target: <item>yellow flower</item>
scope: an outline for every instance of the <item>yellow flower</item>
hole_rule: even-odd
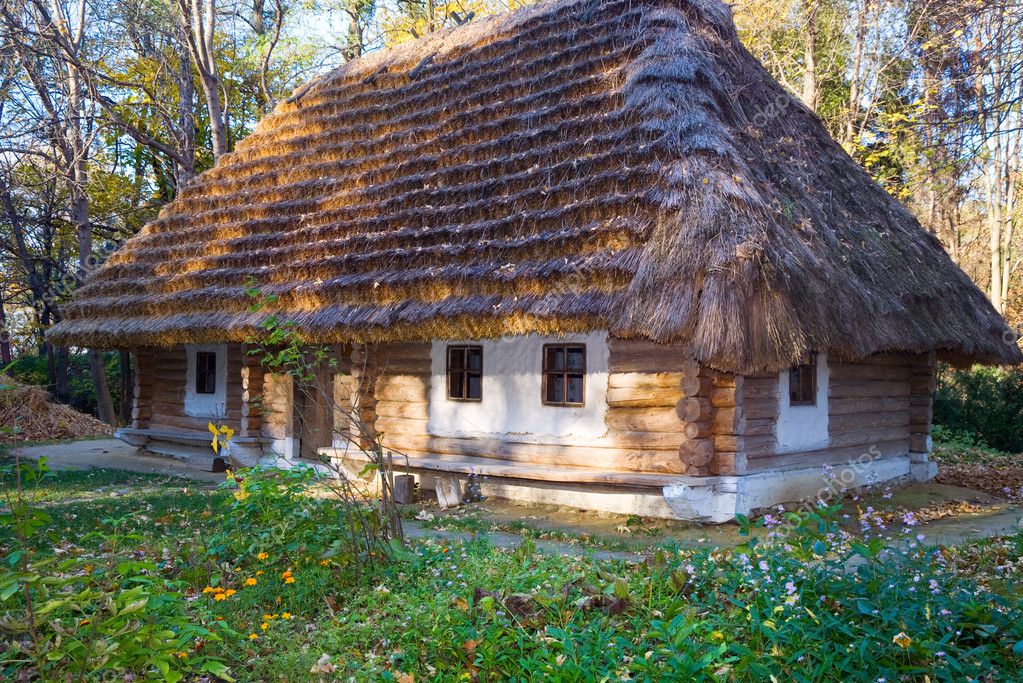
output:
[[[284,579],[284,583],[286,584],[290,584],[295,582],[295,579],[292,577],[288,577]]]
[[[259,560],[263,560],[267,559],[268,555],[266,552],[260,552],[257,556],[258,561]]]
[[[255,586],[257,583],[257,579],[252,577],[245,579],[244,584],[246,586]]]
[[[908,636],[905,632],[900,632],[894,636],[892,642],[904,649],[908,648],[912,643],[912,638]]]
[[[188,655],[188,653],[184,651],[179,651],[176,655],[180,658],[186,658]]]
[[[223,593],[226,597],[230,597],[236,593],[237,591],[234,589],[229,589]]]
[[[250,633],[248,637],[250,640],[254,640],[258,639],[259,636],[258,635],[254,633]]]
[[[214,595],[214,600],[217,601],[221,601],[226,600],[228,596],[224,593],[218,593]]]
[[[322,566],[326,566],[329,564],[329,560],[328,560],[325,559],[320,561],[320,565]]]
[[[90,620],[86,618],[87,619],[82,619],[79,623],[80,626],[82,626],[86,625],[90,623]]]
[[[264,571],[262,570],[258,570],[255,572],[257,576],[264,574]]]
[[[202,591],[203,594],[207,594],[214,591],[213,587],[207,586]]]
[[[265,622],[261,624],[261,628],[262,630],[266,630],[268,628],[269,624],[270,623]]]
[[[291,620],[292,616],[290,612],[284,612],[281,614],[281,618],[287,620]]]

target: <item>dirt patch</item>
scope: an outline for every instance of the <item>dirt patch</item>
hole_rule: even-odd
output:
[[[31,441],[44,441],[109,436],[113,433],[111,427],[88,415],[77,411],[68,406],[51,401],[48,393],[40,387],[22,384],[11,378],[4,377],[0,382],[0,427],[0,443],[10,444]]]

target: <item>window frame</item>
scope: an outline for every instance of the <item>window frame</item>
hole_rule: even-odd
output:
[[[809,363],[794,365],[789,368],[789,378],[788,397],[789,405],[794,407],[807,406],[816,406],[818,389],[817,380],[818,363],[817,354],[811,354]],[[809,373],[809,398],[795,398],[797,392],[802,397],[803,384],[801,380],[802,373]]]
[[[446,383],[445,395],[448,401],[480,403],[483,397],[483,375],[484,361],[482,345],[457,344],[445,346],[445,375]],[[462,377],[462,397],[451,396],[451,381],[453,373],[460,373]],[[473,375],[478,375],[480,382],[479,397],[467,397],[469,387],[468,378]],[[478,351],[480,360],[479,371],[471,370],[468,366],[468,351]],[[452,351],[460,351],[463,355],[463,368],[451,368],[451,357]]]
[[[195,351],[194,382],[195,395],[214,396],[217,394],[217,376],[218,372],[217,361],[217,351]],[[199,381],[201,377],[203,381]]]
[[[542,378],[541,396],[543,405],[553,407],[561,407],[574,408],[585,407],[586,403],[587,369],[588,364],[587,357],[587,347],[586,343],[570,342],[560,343],[544,344],[542,348],[541,368]],[[579,375],[582,383],[581,394],[582,398],[581,402],[568,402],[568,380],[570,375]],[[548,382],[551,376],[561,375],[562,381],[562,401],[549,401],[548,396]],[[552,369],[548,367],[549,350],[561,348],[565,355],[565,366],[562,370]],[[569,348],[578,348],[582,350],[582,357],[583,361],[581,370],[569,369],[567,365],[568,352]]]

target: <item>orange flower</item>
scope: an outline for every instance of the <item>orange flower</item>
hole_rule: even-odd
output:
[[[90,621],[87,617],[86,619],[82,619],[79,623],[80,626],[82,626],[86,625],[90,623]]]
[[[223,593],[218,593],[214,595],[214,600],[217,601],[222,601],[227,599],[227,595]]]
[[[230,597],[236,593],[238,592],[234,589],[228,589],[228,590],[224,592],[224,596],[229,597]]]
[[[250,577],[245,579],[244,584],[246,586],[255,586],[257,583],[257,579],[255,578]]]
[[[286,570],[281,574],[282,578],[288,578],[292,576],[292,572],[290,570]]]
[[[266,552],[260,552],[257,556],[258,561],[259,560],[263,560],[267,559],[268,555]]]
[[[258,639],[259,636],[255,633],[250,633],[248,637],[250,640],[254,640]]]
[[[285,578],[284,581],[285,584],[290,584],[295,582],[295,578],[288,576],[290,577]]]
[[[202,590],[202,594],[207,594],[213,592],[214,590],[212,587],[208,586]]]

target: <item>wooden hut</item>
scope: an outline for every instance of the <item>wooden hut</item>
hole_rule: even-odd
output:
[[[373,374],[358,409],[429,487],[477,474],[490,494],[618,512],[720,520],[766,505],[819,495],[827,486],[821,465],[832,465],[843,486],[934,475],[928,457],[935,361],[1017,363],[1021,358],[1014,336],[983,295],[903,206],[887,194],[832,140],[819,120],[781,87],[741,45],[727,7],[717,0],[561,0],[487,18],[354,61],[303,87],[262,121],[252,135],[189,186],[86,282],[49,335],[55,343],[132,350],[138,366],[133,424],[122,435],[154,452],[206,452],[208,419],[218,419],[237,430],[237,448],[283,454],[340,456],[323,404],[301,399],[287,376],[271,375],[243,348],[269,314],[295,323],[309,341],[332,346],[341,364],[316,379],[339,393],[352,373]],[[253,312],[246,291],[253,282],[275,303]]]

